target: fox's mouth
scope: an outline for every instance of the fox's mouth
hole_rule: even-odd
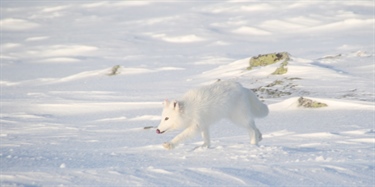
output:
[[[158,128],[156,131],[157,134],[162,134],[166,131],[160,131]]]

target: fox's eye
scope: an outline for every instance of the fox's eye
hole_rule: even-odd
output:
[[[166,117],[165,120],[166,121],[170,118]]]

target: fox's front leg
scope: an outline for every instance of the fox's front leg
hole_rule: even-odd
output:
[[[205,129],[202,129],[201,133],[204,143],[201,147],[204,148],[209,148],[210,146],[210,137],[209,133],[208,128],[203,128]]]
[[[173,149],[179,144],[188,138],[192,136],[197,133],[197,128],[195,127],[189,127],[183,131],[175,137],[169,142],[165,142],[163,145],[163,147],[169,150]]]

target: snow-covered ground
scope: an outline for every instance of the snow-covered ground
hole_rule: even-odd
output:
[[[374,16],[374,1],[162,1],[1,1],[1,56],[0,177],[0,186],[248,186],[373,186],[375,182],[375,113]],[[250,145],[247,133],[224,120],[211,129],[212,147],[208,149],[193,149],[203,141],[198,137],[190,140],[170,152],[160,146],[179,132],[157,135],[153,127],[158,126],[164,98],[177,99],[190,88],[212,83],[218,79],[239,81],[246,87],[258,90],[257,94],[270,107],[270,116],[255,121],[263,134],[263,139],[258,146]],[[271,75],[278,64],[246,70],[250,57],[261,54],[285,51],[293,56],[287,65],[288,71],[285,75]],[[298,107],[297,99],[302,96],[328,104],[327,108],[311,109]],[[108,76],[116,65],[120,66],[117,75]]]

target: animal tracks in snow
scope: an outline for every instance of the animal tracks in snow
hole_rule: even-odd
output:
[[[0,86],[15,86],[19,85],[28,86],[39,86],[64,83],[85,80],[96,80],[102,78],[102,79],[106,76],[111,72],[112,68],[107,68],[101,69],[96,70],[86,71],[58,78],[40,78],[32,80],[18,81],[19,82],[13,81],[0,81]],[[154,68],[154,69],[138,67],[120,67],[121,69],[117,76],[128,76],[141,74],[145,74],[161,72],[166,71],[179,71],[184,70],[184,68],[165,66],[167,67]],[[48,58],[39,62],[58,62],[58,63],[62,62],[67,63],[81,61],[78,59],[67,57],[58,57],[54,58]],[[55,53],[61,53],[60,52]]]
[[[124,116],[111,118],[107,118],[96,120],[96,122],[109,122],[126,121],[157,121],[161,119],[160,116],[154,115],[140,115],[142,116],[137,116],[132,118],[128,118]]]
[[[371,129],[363,129],[359,130],[352,131],[332,132],[327,132],[305,133],[299,134],[291,132],[286,131],[286,130],[274,132],[267,134],[263,136],[267,141],[276,141],[282,139],[287,139],[291,141],[297,141],[301,143],[300,146],[303,147],[307,147],[332,146],[331,144],[340,143],[348,144],[352,144],[356,142],[359,143],[375,143],[374,131]],[[304,141],[309,142],[304,144]]]

